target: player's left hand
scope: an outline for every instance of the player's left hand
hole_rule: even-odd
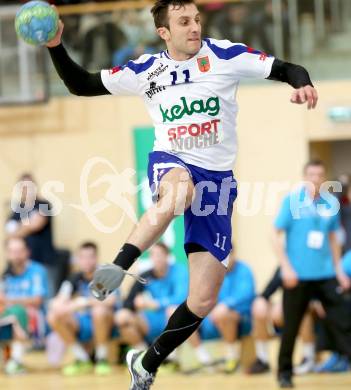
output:
[[[338,281],[342,289],[345,291],[349,290],[351,287],[351,279],[345,274],[343,270],[339,269],[338,269],[336,274],[337,278]]]
[[[309,85],[305,86],[297,89],[295,89],[293,93],[290,101],[293,103],[298,104],[303,104],[307,102],[307,108],[310,109],[315,108],[317,104],[318,98],[318,94],[315,88]]]
[[[103,264],[98,267],[94,274],[93,280],[89,285],[90,290],[93,296],[99,300],[102,301],[110,294],[120,286],[124,278],[126,273],[121,267],[114,264]]]

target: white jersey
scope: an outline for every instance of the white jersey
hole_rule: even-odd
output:
[[[176,155],[185,162],[210,170],[221,171],[232,170],[237,152],[236,117],[238,109],[236,95],[239,80],[243,78],[258,78],[263,79],[269,76],[274,58],[241,44],[233,43],[227,40],[204,39],[200,50],[194,57],[185,61],[178,61],[171,59],[166,51],[153,55],[143,55],[135,61],[129,61],[125,66],[101,71],[102,81],[107,90],[113,95],[142,95],[155,127],[154,151],[165,151]]]

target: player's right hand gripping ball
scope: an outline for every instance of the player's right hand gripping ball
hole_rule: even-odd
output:
[[[41,1],[31,1],[24,4],[19,10],[16,15],[15,22],[15,29],[18,36],[29,44],[37,46],[40,45],[44,45],[55,37],[58,30],[59,22],[59,18],[57,13],[47,2]]]
[[[89,285],[90,290],[93,296],[99,300],[102,301],[110,294],[120,286],[125,276],[125,271],[119,266],[112,264],[106,264],[98,267],[94,274],[93,280]]]

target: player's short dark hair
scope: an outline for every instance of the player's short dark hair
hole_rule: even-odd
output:
[[[153,15],[155,27],[157,28],[161,27],[165,27],[169,28],[168,12],[169,6],[173,6],[179,8],[183,7],[188,4],[192,4],[196,2],[193,0],[156,0],[155,4],[154,5],[151,10],[152,15]]]
[[[98,251],[97,243],[96,245],[94,242],[90,241],[85,241],[87,242],[83,242],[79,247],[79,250],[84,249],[90,249],[94,250],[95,253],[99,252]]]
[[[306,172],[309,167],[321,167],[325,169],[323,170],[326,170],[326,166],[324,162],[322,160],[318,159],[312,159],[308,161],[304,166],[303,172],[306,173]]]
[[[153,245],[159,247],[168,255],[170,252],[170,250],[168,246],[164,243],[160,241],[156,243]]]

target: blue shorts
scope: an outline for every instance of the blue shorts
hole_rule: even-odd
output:
[[[221,338],[221,335],[218,329],[212,321],[210,317],[205,317],[200,326],[199,333],[200,331],[200,336],[202,340],[211,340]],[[238,338],[246,336],[250,334],[252,329],[252,322],[250,313],[240,313],[240,319],[238,333]]]
[[[184,245],[191,243],[195,243],[203,247],[218,259],[226,265],[228,261],[228,256],[232,248],[232,231],[231,220],[234,202],[237,196],[237,184],[232,171],[211,171],[184,162],[176,156],[168,153],[155,151],[149,154],[148,176],[153,198],[153,201],[157,201],[160,181],[165,174],[173,168],[180,167],[188,171],[196,188],[196,196],[191,206],[185,211],[184,216],[185,232]]]
[[[153,311],[149,310],[145,310],[141,312],[141,317],[145,320],[148,326],[148,332],[145,336],[146,342],[152,343],[164,330],[167,324],[168,320],[165,310],[161,310]]]
[[[78,326],[77,337],[80,342],[84,343],[89,342],[93,339],[94,333],[92,315],[90,311],[87,311],[83,312],[75,312],[74,317],[77,322]],[[111,338],[119,337],[119,333],[117,327],[113,327],[111,331]]]
[[[91,312],[78,312],[74,314],[75,319],[77,322],[78,326],[77,337],[80,342],[88,342],[92,340],[94,332],[93,331],[93,324]]]

